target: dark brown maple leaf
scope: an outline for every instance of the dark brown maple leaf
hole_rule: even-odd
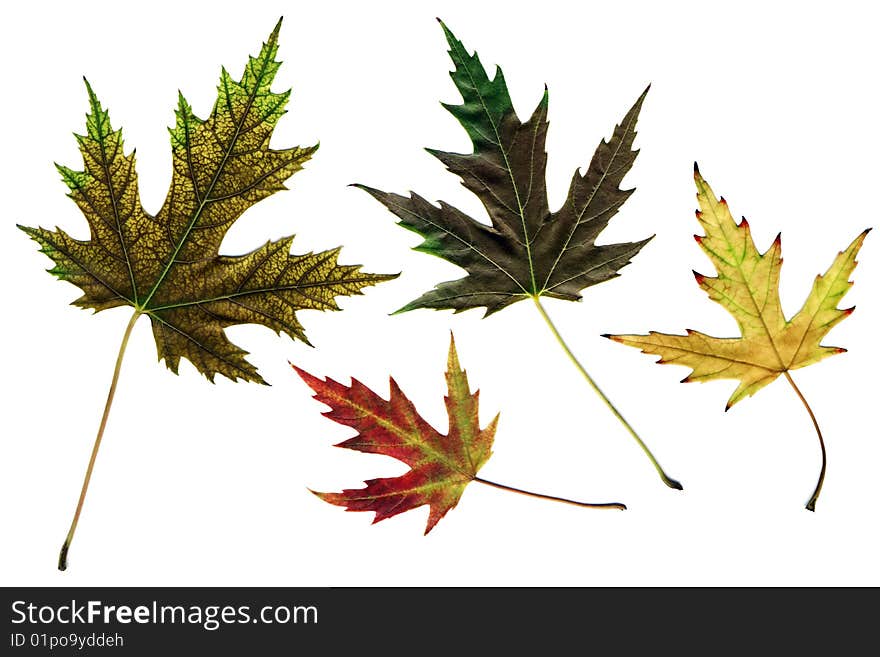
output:
[[[471,154],[458,154],[428,149],[484,204],[492,225],[483,224],[443,201],[436,206],[414,193],[407,197],[359,185],[400,218],[399,224],[425,238],[416,249],[442,258],[468,271],[466,277],[442,283],[400,309],[398,313],[418,308],[464,310],[484,306],[486,316],[529,297],[572,362],[644,451],[667,486],[681,490],[681,484],[667,475],[653,454],[570,350],[541,303],[541,296],[576,301],[582,289],[614,278],[651,238],[636,242],[598,245],[596,239],[633,191],[619,188],[638,154],[633,148],[637,118],[648,89],[643,92],[607,141],[601,141],[585,173],[575,172],[564,205],[554,213],[549,210],[545,180],[548,95],[547,88],[531,118],[524,124],[516,116],[500,66],[491,80],[475,52],[471,56],[441,20],[455,68],[451,76],[462,97],[462,105],[444,105],[468,133],[474,147]]]
[[[596,238],[634,190],[620,190],[620,183],[633,164],[638,151],[632,149],[636,123],[647,89],[623,118],[608,142],[601,141],[585,173],[575,172],[564,204],[557,212],[550,212],[545,184],[548,90],[529,120],[523,124],[516,115],[500,67],[491,81],[476,54],[469,55],[460,41],[443,25],[456,69],[450,74],[463,98],[462,105],[444,105],[459,121],[473,141],[473,154],[459,154],[429,149],[449,170],[462,178],[464,186],[480,198],[491,220],[491,227],[441,201],[438,207],[416,194],[406,197],[359,185],[400,218],[400,225],[421,235],[425,240],[415,249],[435,255],[466,269],[468,276],[440,284],[400,310],[420,308],[451,309],[458,311],[484,306],[488,315],[524,298],[546,296],[568,300],[580,300],[580,290],[618,276],[620,270],[651,238],[631,243],[596,245]]]

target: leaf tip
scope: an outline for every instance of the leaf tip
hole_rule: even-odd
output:
[[[414,302],[411,302],[407,304],[389,314],[393,316],[401,314],[410,311],[417,307],[414,304]]]
[[[308,491],[323,501],[331,504],[338,505],[335,494],[318,491],[312,489],[307,487]]]
[[[445,512],[435,515],[433,507],[432,508],[427,521],[425,530],[423,535],[425,536],[428,535],[441,519]]]
[[[454,46],[455,36],[446,24],[441,18],[437,17],[435,18],[443,30],[448,42],[449,42],[450,46]]]
[[[697,161],[694,161],[693,166],[694,177],[699,177],[700,175],[699,167]]]
[[[186,117],[189,112],[190,108],[188,102],[183,94],[181,89],[178,89],[178,105],[177,112],[181,113],[181,119],[187,118]]]
[[[462,370],[458,356],[453,331],[450,329],[450,341],[447,360],[447,371],[451,373],[460,373]]]
[[[381,192],[377,189],[361,183],[352,183],[347,186],[356,188],[361,190],[371,195],[378,200],[378,196]]]
[[[277,43],[280,30],[283,20],[283,16],[280,16],[273,30],[268,38],[267,44],[272,45]]]
[[[291,367],[309,387],[317,392],[316,385],[317,385],[323,382],[321,380],[293,363],[289,361],[288,362]]]

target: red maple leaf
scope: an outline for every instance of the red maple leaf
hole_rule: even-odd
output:
[[[359,434],[336,446],[390,456],[408,464],[411,469],[402,476],[367,480],[365,488],[344,490],[338,493],[314,492],[321,499],[352,511],[374,511],[376,522],[426,504],[431,507],[425,531],[426,535],[448,511],[456,506],[466,486],[475,479],[478,471],[490,457],[498,416],[480,430],[478,415],[478,391],[471,394],[465,370],[461,370],[453,338],[450,344],[446,376],[448,391],[445,402],[449,419],[449,434],[443,435],[422,418],[392,377],[390,381],[390,399],[386,400],[354,378],[349,387],[329,378],[322,380],[294,366],[295,370],[316,393],[314,398],[332,408],[324,413],[326,417],[357,430]]]

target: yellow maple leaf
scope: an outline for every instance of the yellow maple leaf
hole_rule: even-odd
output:
[[[823,453],[823,465],[818,486],[807,507],[812,511],[824,478],[825,450],[820,430],[812,412],[789,372],[847,350],[819,344],[825,335],[837,324],[852,313],[854,308],[840,309],[837,305],[852,285],[848,279],[857,264],[856,256],[870,229],[865,230],[843,251],[838,254],[825,274],[817,276],[804,306],[788,321],[782,312],[779,295],[779,280],[781,265],[781,239],[779,234],[765,253],[760,253],[755,245],[746,218],[736,224],[723,197],[717,199],[695,164],[694,174],[700,210],[695,213],[706,235],[694,237],[714,265],[718,275],[711,277],[694,272],[698,284],[736,319],[742,337],[718,338],[688,329],[685,336],[653,332],[646,335],[605,335],[611,339],[661,357],[658,363],[672,363],[689,367],[693,370],[682,382],[734,379],[740,383],[726,404],[726,409],[784,375],[807,408],[818,432]]]

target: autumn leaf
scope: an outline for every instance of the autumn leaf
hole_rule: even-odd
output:
[[[296,315],[297,309],[338,310],[335,296],[359,294],[362,288],[395,276],[362,273],[358,267],[337,264],[339,249],[302,255],[290,255],[292,236],[269,242],[244,255],[219,255],[219,246],[230,227],[251,205],[284,188],[284,181],[301,168],[318,146],[274,150],[268,146],[276,124],[283,114],[291,92],[274,93],[269,89],[280,66],[276,60],[280,21],[256,57],[251,57],[239,82],[222,70],[216,103],[208,119],[199,119],[180,94],[174,127],[170,129],[173,161],[172,185],[158,214],[150,215],[140,204],[134,153],[125,154],[121,131],[115,130],[90,85],[86,82],[90,110],[84,135],[76,135],[84,163],[82,172],[58,165],[62,178],[89,223],[90,239],[81,241],[60,230],[20,226],[56,264],[49,272],[78,286],[84,293],[73,304],[96,311],[130,305],[135,311],[125,332],[104,418],[109,410],[124,350],[135,321],[142,315],[149,316],[160,359],[176,374],[181,357],[187,359],[210,380],[218,373],[233,380],[264,381],[245,357],[246,352],[228,340],[223,329],[237,324],[260,324],[307,343],[305,333]],[[65,567],[66,541],[60,566]]]
[[[399,217],[399,225],[425,238],[415,250],[438,256],[466,270],[466,277],[442,283],[397,311],[402,312],[420,308],[463,310],[484,306],[486,317],[520,300],[531,299],[570,359],[647,454],[667,486],[680,489],[682,485],[667,476],[650,451],[573,355],[540,303],[541,296],[573,301],[581,300],[581,289],[615,278],[651,238],[633,242],[597,245],[597,238],[634,190],[619,188],[639,152],[633,149],[637,119],[648,89],[644,91],[614,130],[609,141],[602,140],[585,172],[575,171],[564,203],[555,213],[550,211],[545,180],[548,97],[547,88],[530,119],[524,123],[517,117],[500,66],[491,80],[476,53],[471,54],[441,21],[455,69],[450,75],[464,101],[459,105],[443,105],[465,129],[473,144],[473,153],[461,154],[429,149],[483,203],[492,225],[484,224],[443,201],[436,206],[414,192],[408,197],[357,184]]]
[[[181,94],[171,134],[173,169],[170,191],[157,215],[152,216],[140,206],[133,153],[124,155],[121,131],[115,130],[90,86],[86,83],[90,106],[86,135],[76,135],[84,161],[84,172],[57,166],[73,198],[88,220],[92,238],[85,241],[74,239],[62,230],[22,227],[56,263],[51,273],[80,287],[84,294],[73,304],[98,311],[127,304],[150,318],[160,358],[175,372],[183,356],[210,380],[218,373],[229,378],[263,382],[255,368],[243,358],[246,353],[227,339],[223,329],[236,324],[260,324],[303,341],[308,341],[295,313],[299,309],[336,310],[335,296],[357,294],[362,288],[393,277],[361,273],[358,267],[337,264],[338,250],[291,256],[292,236],[273,241],[239,257],[220,255],[218,249],[229,228],[252,204],[284,188],[284,183],[314,152],[318,146],[275,150],[268,146],[275,125],[285,111],[290,92],[274,93],[269,89],[280,64],[276,59],[280,21],[257,57],[251,57],[240,82],[222,70],[218,98],[207,121],[197,117]]]
[[[445,399],[449,422],[449,435],[443,436],[422,418],[394,380],[390,379],[390,398],[387,402],[356,379],[346,386],[330,379],[323,381],[294,366],[301,377],[316,392],[315,399],[331,407],[325,415],[332,420],[357,429],[359,434],[338,446],[370,453],[386,454],[406,463],[412,469],[400,477],[369,480],[365,489],[346,490],[341,493],[317,493],[325,501],[357,511],[374,511],[378,521],[426,504],[431,506],[426,533],[451,509],[456,506],[465,488],[490,457],[498,419],[498,415],[484,428],[480,429],[478,415],[478,392],[471,395],[466,373],[461,369],[453,341],[450,345],[446,375],[448,394]]]
[[[368,480],[365,488],[344,490],[339,493],[315,492],[317,496],[332,504],[345,507],[350,511],[373,511],[374,523],[426,504],[430,509],[425,531],[426,535],[458,502],[468,484],[475,481],[497,488],[584,507],[624,509],[624,505],[617,503],[591,504],[530,492],[482,479],[476,474],[491,456],[498,415],[481,430],[479,419],[479,391],[471,393],[466,372],[461,368],[453,339],[451,339],[447,363],[446,379],[448,391],[445,401],[449,422],[448,434],[443,435],[426,422],[394,380],[390,378],[390,396],[387,401],[354,378],[348,387],[329,378],[322,380],[293,365],[296,371],[315,393],[315,399],[330,407],[325,416],[339,423],[356,429],[358,434],[337,446],[364,452],[390,456],[410,466],[410,470],[401,476]]]
[[[556,213],[549,210],[545,181],[548,96],[547,89],[529,121],[522,123],[515,113],[501,68],[490,81],[476,53],[469,55],[460,41],[443,25],[456,69],[450,76],[464,99],[462,105],[444,105],[467,132],[473,143],[473,154],[460,154],[428,149],[481,200],[493,225],[489,226],[442,202],[437,207],[416,194],[406,197],[359,185],[400,218],[399,225],[421,235],[425,240],[415,249],[438,256],[468,271],[467,277],[442,284],[403,307],[402,311],[418,308],[452,309],[458,311],[485,306],[487,316],[519,300],[544,296],[574,301],[580,299],[582,289],[618,276],[620,270],[651,238],[631,243],[596,245],[595,240],[633,191],[618,188],[638,154],[632,147],[636,135],[635,126],[647,89],[617,125],[609,142],[602,141],[585,173],[575,172],[564,204]]]
[[[824,480],[825,470],[825,447],[820,429],[813,413],[789,372],[847,350],[819,344],[830,330],[853,312],[854,308],[840,309],[837,305],[853,284],[848,279],[857,264],[856,256],[870,229],[864,231],[843,251],[838,254],[825,274],[816,277],[804,306],[788,321],[783,314],[780,303],[781,235],[777,236],[767,251],[760,253],[755,245],[746,218],[736,224],[724,198],[717,199],[695,164],[694,173],[699,207],[697,218],[706,235],[694,237],[719,274],[711,278],[694,272],[698,285],[736,319],[742,336],[735,338],[718,338],[688,329],[685,336],[651,332],[647,335],[611,335],[611,339],[661,357],[658,362],[688,366],[692,371],[682,382],[736,379],[740,383],[729,399],[725,410],[784,375],[808,410],[819,437],[823,458],[819,483],[806,508],[813,510]]]

